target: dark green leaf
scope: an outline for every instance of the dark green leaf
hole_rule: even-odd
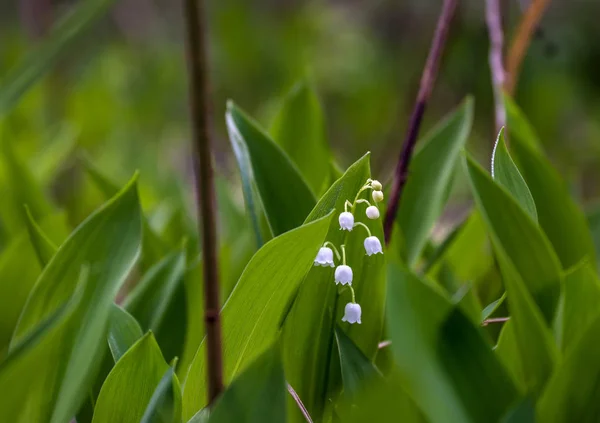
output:
[[[181,423],[181,406],[182,402],[181,393],[181,387],[172,367],[169,367],[161,379],[152,396],[141,420],[140,423]]]
[[[339,327],[336,327],[335,332],[338,351],[339,352],[342,378],[345,394],[352,396],[359,392],[360,388],[370,380],[382,376],[377,368]]]
[[[142,329],[136,319],[120,306],[113,304],[110,317],[108,332],[108,343],[114,362],[117,362],[133,344],[139,340],[143,335]]]
[[[509,410],[509,412],[505,415],[501,421],[501,423],[536,423],[535,405],[530,398],[526,398],[515,406]]]

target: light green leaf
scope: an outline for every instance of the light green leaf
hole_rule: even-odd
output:
[[[533,220],[537,222],[537,212],[534,200],[521,174],[512,159],[507,149],[504,136],[504,127],[499,132],[492,156],[492,178],[508,190],[526,212],[531,216]]]
[[[342,380],[345,394],[352,397],[358,393],[362,386],[374,379],[382,376],[377,368],[339,327],[335,327],[335,332],[337,347],[340,359]]]
[[[185,380],[189,367],[193,360],[204,336],[203,272],[202,263],[199,256],[186,270],[184,277],[186,307],[186,332],[183,351],[181,357],[177,370],[180,380]]]
[[[182,404],[181,391],[181,387],[172,367],[170,367],[164,374],[154,392],[145,411],[140,423],[181,423],[181,410]]]
[[[229,101],[227,109],[226,119],[230,140],[240,168],[245,199],[253,221],[257,222],[259,218],[255,213],[254,204],[258,201],[251,188],[254,184],[258,191],[272,233],[276,236],[295,228],[301,225],[315,204],[315,198],[296,167],[276,143],[272,141],[252,120],[233,103]],[[249,162],[251,170],[247,167]]]
[[[497,360],[481,333],[460,310],[452,306],[449,301],[437,292],[435,287],[419,279],[413,274],[397,265],[390,265],[388,274],[387,311],[389,333],[398,371],[406,382],[408,393],[420,407],[430,422],[485,422],[498,421],[517,397],[517,393],[505,370]]]
[[[416,152],[410,166],[410,176],[403,191],[402,205],[399,210],[397,220],[404,235],[407,254],[406,259],[410,266],[414,266],[419,258],[432,228],[443,210],[453,173],[460,153],[466,142],[471,128],[473,116],[473,100],[469,96],[455,112],[443,121],[425,137],[422,148]]]
[[[507,116],[507,123],[510,140],[518,139],[521,142],[528,145],[533,149],[537,151],[542,151],[542,145],[534,129],[524,115],[522,111],[510,96],[505,95],[504,100]]]
[[[57,60],[74,42],[79,40],[92,24],[102,16],[113,2],[112,0],[87,0],[80,3],[58,20],[48,36],[36,48],[29,51],[17,66],[13,68],[3,80],[0,86],[0,117],[7,115],[19,101],[23,94],[49,71],[50,71]]]
[[[197,412],[188,422],[189,423],[207,423],[210,415],[209,413],[209,409],[210,408],[206,407]]]
[[[142,329],[136,319],[132,316],[124,309],[117,304],[113,304],[111,311],[108,332],[108,343],[114,362],[118,361],[132,345],[140,339],[143,335]]]
[[[268,242],[257,252],[249,263],[221,312],[224,353],[223,359],[225,381],[229,382],[245,368],[275,340],[283,318],[305,276],[311,267],[319,248],[323,244],[333,216],[331,215],[286,233]],[[183,406],[184,420],[188,420],[207,403],[206,382],[206,344],[205,339],[198,349],[191,365],[185,382]]]
[[[301,172],[307,183],[315,194],[320,194],[328,177],[330,156],[329,146],[327,145],[323,112],[316,93],[312,85],[307,80],[296,84],[287,95],[280,110],[273,123],[270,132],[273,138],[285,151]]]
[[[286,385],[279,345],[275,344],[269,348],[245,369],[228,387],[215,404],[208,419],[208,423],[275,423],[286,422]]]
[[[115,365],[107,377],[100,391],[94,411],[92,423],[124,423],[137,422],[141,420],[157,386],[165,373],[170,369],[165,361],[152,333],[149,332],[136,342],[121,358]]]
[[[339,369],[339,357],[335,350],[335,326],[341,323],[346,333],[369,359],[374,359],[383,328],[385,296],[384,263],[387,253],[365,256],[364,241],[368,233],[361,227],[357,227],[350,232],[340,230],[337,217],[344,208],[344,202],[355,198],[356,194],[370,177],[369,157],[368,153],[351,166],[344,175],[331,186],[308,217],[307,221],[318,218],[335,209],[336,215],[329,228],[326,239],[338,247],[345,244],[347,263],[353,270],[353,285],[356,295],[356,302],[360,304],[363,312],[362,324],[351,325],[341,322],[345,306],[351,299],[350,291],[338,289],[334,281],[334,269],[327,267],[312,267],[301,286],[297,296],[285,321],[283,330],[284,364],[287,380],[295,389],[313,418],[319,421],[331,398],[339,392],[342,386]],[[381,220],[366,219],[364,204],[359,204],[355,211],[355,221],[366,223],[373,235],[383,240]],[[303,419],[301,413],[297,410],[288,417],[292,422]],[[367,198],[370,192],[364,191],[361,198]]]
[[[35,251],[41,267],[43,268],[49,262],[56,252],[57,248],[48,238],[34,219],[27,205],[25,208],[25,212],[27,220],[27,229],[31,243]]]
[[[585,216],[578,206],[571,197],[564,182],[556,170],[547,159],[524,143],[516,139],[511,144],[512,154],[530,190],[537,207],[539,225],[547,236],[565,269],[575,265],[585,258],[592,260],[596,257],[594,245]]]
[[[506,293],[503,293],[501,297],[498,299],[489,304],[482,310],[481,315],[481,320],[482,322],[489,318],[504,302],[506,298]]]
[[[83,222],[60,248],[45,268],[30,294],[11,342],[11,349],[25,338],[41,322],[69,298],[75,290],[77,275],[82,265],[88,265],[90,270],[88,281],[91,291],[90,296],[85,298],[84,306],[76,321],[63,334],[55,351],[58,357],[68,357],[64,367],[50,366],[45,372],[37,368],[30,380],[24,380],[21,404],[29,404],[28,409],[35,409],[36,417],[24,421],[48,421],[56,423],[68,420],[76,413],[91,385],[98,370],[104,350],[101,346],[105,338],[110,312],[114,298],[138,257],[141,238],[141,215],[135,181],[135,177],[119,194]],[[4,416],[1,420],[16,422],[21,421],[17,416]],[[30,385],[38,387],[33,390]]]
[[[496,249],[501,248],[515,267],[517,273],[523,280],[527,289],[542,312],[547,322],[551,321],[555,313],[560,291],[561,269],[560,263],[547,238],[532,219],[503,187],[494,182],[488,173],[483,170],[477,163],[467,156],[464,162],[476,202],[485,222]]]

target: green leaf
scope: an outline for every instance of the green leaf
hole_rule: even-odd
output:
[[[117,304],[113,304],[111,311],[108,332],[108,343],[114,362],[117,362],[133,344],[139,340],[143,335],[142,329],[136,319],[132,316],[124,309]]]
[[[276,344],[270,347],[243,371],[228,387],[215,404],[208,419],[208,423],[275,423],[286,422],[286,385],[279,345]]]
[[[179,250],[169,254],[149,269],[126,299],[123,305],[126,310],[133,315],[140,324],[144,331],[150,330],[154,333],[159,344],[168,361],[175,356],[180,356],[183,347],[185,328],[185,295],[183,282],[186,260],[185,251]]]
[[[280,148],[243,112],[234,103],[228,102],[226,118],[230,139],[241,173],[245,200],[254,222],[258,219],[252,206],[258,201],[250,188],[255,184],[258,190],[270,228],[275,236],[300,226],[315,204],[315,198],[297,168]],[[251,170],[246,166],[249,162]]]
[[[326,217],[275,238],[263,246],[250,261],[231,295],[223,307],[221,313],[222,322],[223,344],[227,346],[223,355],[225,381],[229,382],[274,341],[285,313],[288,309],[300,284],[311,267],[319,248],[323,243],[333,217],[331,214]],[[206,383],[206,342],[203,340],[190,367],[185,383],[183,406],[184,421],[190,418],[207,402]]]
[[[77,41],[81,39],[82,35],[89,29],[92,24],[102,16],[113,2],[112,0],[87,0],[80,3],[58,20],[52,29],[50,34],[36,48],[29,51],[17,66],[13,68],[3,80],[0,86],[0,117],[7,115],[18,103],[23,94],[49,71],[63,53]]]
[[[270,132],[273,138],[283,149],[297,166],[313,193],[320,194],[328,177],[330,154],[329,147],[326,140],[325,125],[322,109],[315,91],[311,84],[305,80],[296,84],[287,95],[280,110],[273,123]]]
[[[538,400],[537,407],[538,421],[546,423],[568,423],[572,422],[585,423],[597,422],[600,414],[599,388],[598,383],[600,379],[600,343],[598,339],[600,335],[600,313],[588,326],[559,366],[548,383],[542,397]]]
[[[344,209],[344,202],[355,198],[356,194],[370,177],[369,157],[368,153],[351,166],[342,177],[331,186],[308,217],[307,222],[322,216],[334,209],[338,211],[335,219],[331,222],[326,239],[338,247],[345,244],[347,262],[353,271],[353,285],[356,295],[356,302],[361,305],[363,315],[362,324],[351,325],[341,322],[345,306],[352,298],[347,290],[339,292],[334,280],[334,268],[312,267],[301,286],[297,296],[285,321],[283,330],[284,364],[287,380],[295,389],[313,418],[320,420],[332,397],[338,393],[342,386],[339,368],[339,357],[335,349],[335,328],[337,324],[342,324],[346,333],[369,359],[374,359],[383,328],[385,297],[384,264],[386,255],[365,256],[364,241],[367,235],[363,227],[357,227],[350,232],[340,230],[337,214]],[[382,221],[366,219],[365,205],[359,204],[355,211],[355,220],[366,223],[372,234],[383,241]],[[289,417],[291,421],[303,419],[301,413],[295,410]],[[363,198],[368,197],[370,193],[363,191]]]
[[[530,398],[526,398],[509,410],[509,412],[505,415],[501,421],[501,423],[536,423],[535,409],[535,405]]]
[[[172,367],[170,367],[164,374],[155,390],[145,411],[140,423],[181,423],[181,409],[182,405],[181,392],[181,387]]]
[[[575,265],[585,258],[592,260],[596,257],[594,245],[585,216],[578,206],[571,197],[564,182],[554,167],[549,163],[547,159],[524,143],[516,139],[511,144],[513,156],[529,188],[537,206],[539,224],[551,243],[565,269]]]
[[[186,307],[186,332],[185,336],[184,347],[178,367],[177,371],[180,379],[184,380],[187,374],[189,367],[193,360],[204,336],[203,272],[202,263],[199,257],[185,270],[184,278]]]
[[[432,228],[442,212],[459,154],[466,142],[471,128],[473,117],[473,100],[469,96],[456,111],[442,122],[426,136],[421,149],[414,155],[410,167],[410,174],[403,192],[402,205],[399,210],[397,220],[404,235],[407,254],[406,259],[410,266],[414,266],[419,258]]]
[[[481,320],[482,322],[491,317],[496,310],[503,304],[506,298],[506,293],[503,293],[501,297],[498,299],[489,304],[482,310],[481,315]]]
[[[123,423],[136,422],[141,420],[157,386],[165,373],[170,369],[165,361],[152,333],[149,332],[136,342],[121,358],[115,365],[107,377],[100,391],[94,411],[92,423]]]
[[[505,94],[504,100],[507,116],[507,123],[510,140],[519,140],[519,142],[526,144],[536,151],[541,151],[542,149],[540,140],[534,129],[525,117],[521,110],[511,97]]]
[[[382,376],[377,368],[339,327],[336,327],[335,332],[337,346],[340,358],[341,371],[345,395],[353,396],[357,394],[362,386],[371,380]]]
[[[434,286],[420,280],[413,274],[396,265],[389,265],[387,314],[389,325],[388,329],[398,370],[405,381],[408,392],[432,423],[454,421],[459,422],[486,422],[497,421],[517,397],[517,393],[505,370],[497,360],[481,333],[460,310],[452,306],[449,301],[437,292]]]
[[[101,346],[105,339],[110,312],[115,296],[138,257],[141,238],[141,213],[134,178],[119,194],[83,222],[60,248],[45,268],[30,294],[11,342],[11,349],[25,338],[41,322],[69,298],[76,288],[77,275],[83,265],[88,265],[90,270],[88,281],[92,293],[85,298],[84,306],[76,321],[56,340],[59,344],[54,351],[57,357],[69,357],[64,366],[49,368],[44,371],[37,368],[28,385],[36,385],[38,389],[23,388],[21,404],[34,404],[38,417],[25,421],[49,421],[53,423],[67,421],[75,414],[92,384],[101,362],[100,358],[104,350]],[[16,422],[21,421],[14,416],[1,419]]]
[[[561,268],[559,261],[547,238],[532,219],[503,187],[494,182],[488,173],[483,170],[480,166],[467,156],[464,163],[478,208],[482,214],[492,240],[496,249],[501,248],[515,267],[518,274],[523,280],[527,289],[535,302],[540,308],[547,322],[551,321],[554,315],[560,292]]]
[[[34,219],[28,207],[26,205],[25,210],[27,221],[27,229],[31,243],[35,251],[41,267],[43,268],[49,262],[56,252],[57,248],[48,238]]]
[[[589,212],[587,215],[587,219],[588,223],[591,233],[595,248],[596,254],[595,261],[596,259],[596,267],[600,262],[600,207],[597,207]]]
[[[504,127],[499,132],[492,156],[492,176],[498,183],[506,188],[512,195],[526,212],[531,216],[533,220],[537,222],[537,212],[534,200],[521,174],[512,159],[507,149],[504,136]]]

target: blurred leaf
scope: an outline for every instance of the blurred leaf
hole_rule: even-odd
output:
[[[564,359],[554,373],[537,405],[538,421],[546,423],[568,423],[572,422],[585,423],[597,422],[600,414],[600,394],[598,388],[598,380],[600,380],[600,343],[598,339],[600,335],[600,315],[597,314],[569,352],[565,355]]]
[[[315,197],[295,166],[281,149],[243,112],[231,102],[228,102],[226,118],[230,139],[241,172],[244,195],[252,220],[256,222],[259,218],[255,214],[254,204],[258,201],[251,191],[251,186],[256,184],[272,233],[277,236],[301,225],[315,204]]]
[[[513,322],[507,320],[503,325],[498,338],[497,344],[495,348],[495,352],[499,359],[512,376],[512,380],[516,383],[520,391],[522,392],[526,391],[524,371],[514,327]]]
[[[280,110],[273,123],[270,132],[273,138],[285,151],[301,172],[307,183],[315,194],[320,194],[328,177],[330,153],[326,138],[325,125],[322,108],[313,86],[307,80],[296,84],[287,95]]]
[[[557,319],[557,343],[562,351],[566,352],[572,349],[577,344],[576,342],[594,320],[598,312],[598,304],[600,304],[600,281],[588,262],[584,262],[571,269],[565,274],[561,302]]]
[[[286,385],[279,345],[275,344],[255,359],[239,376],[234,379],[214,405],[208,419],[208,423],[275,423],[286,422]]]
[[[209,413],[209,409],[210,408],[206,407],[197,412],[187,423],[207,423],[209,419],[210,414]]]
[[[169,367],[161,379],[153,394],[141,420],[140,423],[181,423],[181,410],[182,404],[181,391],[181,387],[172,367]]]
[[[593,210],[587,214],[587,219],[590,229],[593,241],[595,247],[596,255],[595,259],[596,261],[596,267],[600,262],[600,207],[598,207]]]
[[[282,320],[307,272],[311,267],[319,247],[323,244],[333,216],[331,215],[291,231],[274,239],[262,247],[254,256],[246,268],[234,290],[221,310],[223,342],[227,347],[224,351],[224,373],[226,384],[230,381],[273,342],[277,335]],[[185,383],[183,406],[184,420],[187,420],[206,404],[206,344],[203,340],[191,364]]]
[[[430,285],[420,280],[413,274],[395,265],[390,265],[388,274],[387,313],[390,336],[398,370],[406,384],[408,392],[432,423],[453,421],[468,422],[486,422],[497,421],[517,397],[517,393],[504,369],[497,360],[478,329],[456,308]]]
[[[506,293],[503,293],[501,297],[498,299],[489,304],[482,310],[481,315],[481,320],[482,322],[491,317],[496,310],[503,304],[506,298]]]
[[[507,149],[504,136],[504,128],[502,128],[499,133],[493,152],[492,159],[492,178],[508,190],[526,212],[530,215],[533,220],[537,222],[537,212],[534,200],[528,187],[518,169],[512,159]]]
[[[177,370],[177,374],[181,380],[185,380],[190,365],[195,356],[204,336],[204,334],[203,273],[202,263],[199,256],[186,270],[184,276],[185,295],[186,305],[186,331],[184,339],[184,347]]]
[[[419,258],[431,230],[441,213],[447,198],[447,194],[460,151],[464,147],[471,128],[473,116],[473,100],[469,96],[458,109],[427,135],[422,143],[423,147],[414,155],[410,167],[410,174],[403,192],[402,206],[399,210],[397,220],[405,237],[405,243],[407,251],[407,261],[410,266],[414,266]]]
[[[170,368],[165,361],[152,333],[149,332],[136,342],[119,360],[109,374],[102,387],[94,410],[93,423],[122,423],[136,422],[141,420],[157,386],[161,381],[163,376]]]
[[[596,257],[594,245],[585,216],[576,203],[572,199],[564,182],[554,167],[549,163],[547,159],[519,139],[515,139],[511,144],[511,150],[514,158],[530,190],[537,207],[539,225],[547,236],[565,269],[574,266],[586,257],[592,260]]]
[[[22,398],[17,404],[34,404],[28,410],[34,414],[27,416],[4,416],[6,421],[49,421],[53,423],[67,421],[76,413],[90,387],[99,368],[110,311],[116,294],[138,257],[141,239],[141,213],[134,178],[120,193],[82,223],[59,249],[44,270],[31,292],[11,341],[11,349],[25,338],[43,320],[71,296],[76,287],[76,276],[83,265],[89,265],[90,272],[88,280],[91,292],[86,298],[77,319],[65,329],[52,345],[47,362],[69,358],[64,366],[48,366],[43,372],[37,366],[34,373],[23,377],[23,386],[13,388]],[[53,400],[48,402],[49,394]]]
[[[124,309],[117,304],[113,304],[111,309],[108,332],[108,344],[115,363],[125,354],[125,352],[143,336],[143,332],[137,320]]]
[[[29,238],[38,258],[41,268],[44,268],[54,255],[56,252],[57,248],[47,237],[39,226],[35,221],[27,205],[25,208],[25,212],[27,220],[27,227]]]
[[[56,131],[51,132],[50,139],[46,145],[34,156],[30,162],[30,167],[36,180],[43,184],[47,184],[54,180],[59,170],[67,163],[70,155],[74,152],[80,132],[78,128],[69,123],[62,123]]]
[[[333,396],[337,395],[342,386],[339,365],[339,357],[335,350],[335,327],[343,318],[345,305],[351,298],[349,291],[339,291],[334,281],[334,268],[312,266],[300,288],[283,326],[283,348],[284,366],[287,380],[295,389],[313,418],[318,421]],[[385,255],[366,256],[364,246],[366,231],[360,226],[350,232],[340,230],[337,215],[343,209],[345,200],[352,201],[360,189],[371,176],[369,162],[370,155],[366,154],[350,167],[342,177],[333,184],[320,200],[307,219],[308,222],[325,215],[335,208],[337,212],[328,229],[326,240],[338,246],[345,244],[347,262],[353,271],[353,287],[364,316],[360,325],[343,324],[342,328],[364,354],[370,359],[374,359],[383,328],[385,296],[384,263]],[[373,235],[383,240],[382,221],[366,219],[365,206],[360,203],[355,211],[355,220],[365,222]],[[287,417],[292,421],[304,419],[299,411],[295,410]],[[369,196],[368,192],[363,192],[363,198]]]
[[[532,219],[503,187],[494,182],[490,176],[467,155],[465,165],[475,199],[495,246],[497,250],[502,249],[514,266],[517,273],[521,277],[534,301],[540,308],[547,322],[551,321],[554,315],[560,291],[561,270],[560,263],[548,240]]]
[[[172,357],[181,355],[185,330],[185,297],[183,279],[186,261],[185,251],[179,250],[169,254],[149,269],[126,299],[123,305],[126,310],[133,315],[140,324],[144,331],[149,330],[153,332],[166,358],[170,360]],[[171,336],[178,332],[178,336]]]
[[[509,410],[509,412],[505,415],[501,421],[501,423],[536,423],[535,405],[530,398],[526,398],[515,406]]]
[[[504,100],[507,116],[507,123],[510,140],[517,139],[521,142],[529,146],[536,151],[542,151],[542,145],[534,129],[525,117],[521,110],[510,96],[505,95]]]
[[[344,389],[344,393],[352,397],[357,394],[362,386],[371,380],[382,376],[376,367],[341,329],[336,326],[335,333],[337,346],[340,358],[341,371]]]

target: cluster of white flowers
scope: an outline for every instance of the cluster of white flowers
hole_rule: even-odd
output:
[[[368,179],[356,195],[354,202],[346,201],[344,205],[344,211],[339,216],[340,229],[350,231],[356,227],[361,226],[366,230],[368,235],[364,242],[365,253],[369,256],[380,253],[383,254],[382,244],[378,238],[372,235],[367,225],[361,222],[355,222],[355,218],[354,213],[357,205],[361,203],[368,204],[365,213],[368,218],[374,220],[380,218],[380,213],[376,203],[383,201],[382,185],[379,181]],[[345,245],[341,245],[341,256],[336,246],[327,240],[319,250],[314,261],[315,266],[335,267],[334,258],[334,251],[338,261],[343,262],[335,268],[334,278],[336,285],[340,284],[349,288],[352,296],[352,301],[346,304],[345,311],[342,321],[350,323],[356,323],[361,324],[361,307],[356,302],[354,290],[352,286],[353,276],[352,268],[346,262],[346,258]],[[373,206],[368,200],[359,198],[362,192],[367,190],[372,190],[371,196],[374,202]]]

